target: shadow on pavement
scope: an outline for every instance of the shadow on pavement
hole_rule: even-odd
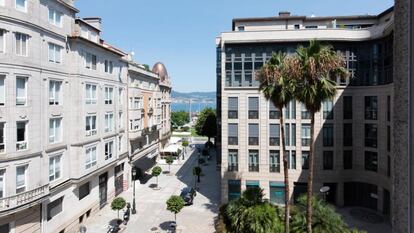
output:
[[[160,228],[165,231],[169,230],[173,230],[174,228],[171,227],[171,224],[175,222],[173,221],[166,221],[162,223],[159,225]]]
[[[144,173],[142,177],[139,178],[140,184],[146,184],[148,181],[149,180],[152,178],[152,175],[145,173]]]

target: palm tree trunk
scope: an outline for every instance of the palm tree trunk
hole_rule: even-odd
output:
[[[280,117],[280,125],[282,141],[283,164],[284,169],[284,173],[285,193],[285,233],[289,233],[289,215],[290,217],[289,210],[289,201],[290,197],[289,192],[289,184],[288,163],[288,157],[286,152],[285,137],[285,128],[283,114],[283,107],[279,107]]]
[[[308,160],[309,162],[309,172],[308,176],[307,193],[307,212],[306,216],[307,226],[307,233],[312,233],[312,206],[313,186],[314,165],[314,131],[315,117],[315,113],[311,111],[311,140],[309,156]]]

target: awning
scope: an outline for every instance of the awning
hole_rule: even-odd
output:
[[[259,187],[260,186],[260,182],[257,180],[246,180],[246,186],[258,186]]]
[[[269,182],[270,187],[285,187],[285,186],[284,182],[272,181]]]
[[[158,155],[157,150],[158,149],[154,149],[154,150],[147,154],[146,157],[150,159],[151,159],[157,156]]]
[[[165,147],[165,148],[161,150],[161,153],[177,153],[177,152],[179,149],[182,150],[182,146],[174,144],[171,144]]]
[[[183,139],[179,137],[171,137],[169,143],[171,144],[175,144],[181,141]]]

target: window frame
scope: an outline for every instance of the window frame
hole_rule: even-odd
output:
[[[105,113],[105,126],[104,130],[106,133],[114,131],[114,116],[113,112],[109,112]]]
[[[114,149],[114,140],[109,140],[111,141],[106,141],[104,145],[104,150],[105,160],[108,160],[114,157],[115,150]]]
[[[50,118],[49,121],[49,142],[50,144],[54,144],[62,142],[63,137],[62,126],[63,126],[62,121],[62,117],[58,117],[54,118]],[[51,130],[52,123],[53,121],[53,136],[50,134]],[[59,120],[59,128],[56,127]],[[51,137],[53,137],[53,140],[51,140]]]
[[[62,160],[63,154],[56,154],[49,157],[49,182],[53,182],[58,180],[62,178]],[[57,164],[56,160],[58,159],[59,161],[59,166],[57,170],[57,168],[56,164]],[[51,175],[51,166],[53,167],[53,171]],[[57,174],[56,176],[57,171],[58,170],[58,176]],[[50,162],[54,161],[53,162],[53,163]],[[52,177],[53,175],[53,179]]]
[[[16,151],[23,151],[28,149],[28,121],[16,121]],[[24,136],[24,140],[22,141],[18,141],[18,131],[17,133],[18,128],[18,124],[24,124],[24,131],[25,129]],[[23,149],[18,149],[21,147]]]
[[[50,79],[49,82],[49,106],[53,106],[51,105],[57,106],[62,105],[62,86],[63,82],[60,80],[56,80]],[[57,91],[57,86],[59,86],[59,91]],[[51,92],[51,88],[54,89]],[[53,93],[53,96],[51,96],[51,93]],[[53,88],[51,87],[53,86]],[[53,82],[53,85],[52,84]]]
[[[92,136],[97,134],[97,115],[95,114],[90,114],[85,116],[85,130],[86,136]],[[89,122],[90,129],[89,130],[87,129],[88,125]],[[93,124],[93,119],[95,119],[95,123]],[[95,127],[96,128],[91,127],[94,125]],[[88,122],[88,118],[90,119]]]
[[[27,191],[28,183],[27,175],[28,171],[28,164],[26,164],[22,165],[16,166],[16,194],[22,193],[26,191]],[[23,175],[24,180],[24,184],[20,186],[18,186],[18,169],[20,168],[24,168],[24,177]]]
[[[105,105],[112,105],[114,101],[114,88],[111,86],[105,86],[104,90],[105,96],[105,100],[104,98]]]
[[[59,45],[55,44],[51,42],[49,42],[48,45],[48,62],[58,64],[62,64],[62,53],[63,47]],[[51,58],[51,51],[52,49],[53,58]]]
[[[24,1],[24,5],[23,8],[20,8],[17,2],[20,0],[15,0],[15,9],[21,12],[27,13],[28,4],[27,0],[22,0]]]
[[[49,23],[58,27],[61,28],[63,27],[63,13],[51,7],[48,7],[48,21]],[[57,23],[57,16],[61,16],[60,17],[59,23]],[[51,17],[51,12],[53,14],[53,18],[51,21],[50,15]]]
[[[98,98],[98,86],[97,84],[87,83],[85,85],[85,104],[89,105],[96,104],[97,104]],[[89,85],[90,89],[88,91],[88,87]]]
[[[85,170],[92,168],[97,165],[98,149],[96,145],[91,146],[85,147],[85,161],[84,166],[85,164]],[[95,151],[95,155],[91,152]],[[89,151],[91,154],[88,154]],[[88,161],[89,159],[89,163]]]
[[[19,32],[15,32],[15,38],[14,36],[15,44],[15,52],[17,56],[26,57],[30,56],[29,55],[29,44],[30,36],[27,34]],[[24,47],[25,49],[25,53],[23,55],[23,38],[25,38],[25,42]],[[20,51],[18,51],[18,43],[20,43]]]
[[[16,91],[15,96],[16,106],[27,106],[28,98],[28,77],[24,76],[16,76],[16,80],[15,82],[16,88],[15,86]],[[24,97],[19,97],[18,94],[17,88],[18,88],[17,84],[18,80],[24,80]],[[22,104],[23,102],[23,98],[24,100],[24,104]]]

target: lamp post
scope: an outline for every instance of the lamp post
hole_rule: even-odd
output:
[[[137,170],[135,166],[133,166],[132,169],[132,174],[133,190],[133,197],[132,210],[132,214],[136,214],[136,210],[135,195],[135,182],[137,174]]]

